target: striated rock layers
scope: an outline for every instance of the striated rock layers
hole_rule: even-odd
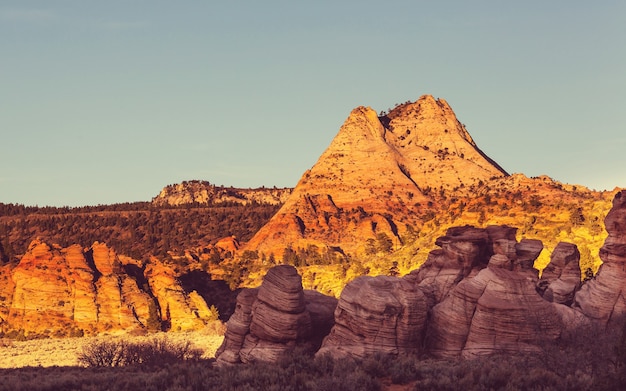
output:
[[[480,150],[445,100],[426,95],[415,102],[401,105],[381,117],[369,107],[358,107],[352,111],[329,146],[311,169],[305,172],[291,195],[276,215],[255,235],[245,248],[280,256],[285,247],[304,248],[312,244],[351,251],[379,233],[398,238],[405,229],[407,216],[416,219],[427,211],[420,206],[433,200],[426,194],[434,189],[451,190],[508,174]]]
[[[245,289],[239,294],[235,311],[228,322],[224,341],[216,355],[218,363],[245,363],[260,360],[274,362],[286,351],[293,348],[297,345],[310,344],[316,349],[324,336],[328,333],[333,323],[333,314],[338,300],[313,291],[303,291],[301,278],[293,266],[281,265],[269,270],[259,288],[253,289]]]
[[[140,262],[126,259],[123,263],[115,252],[104,244],[96,242],[87,251],[77,244],[66,248],[50,245],[38,239],[30,243],[28,250],[14,269],[4,268],[1,274],[2,284],[0,307],[0,331],[6,333],[21,332],[26,335],[55,336],[94,334],[101,332],[128,331],[135,329],[161,329],[163,325],[171,325],[177,330],[187,330],[199,327],[207,320],[208,309],[203,299],[193,292],[186,294],[172,275],[171,270],[156,260],[144,265]]]
[[[325,339],[318,354],[329,354],[335,357],[349,356],[363,359],[375,353],[396,355],[401,354],[419,354],[422,344],[428,310],[426,298],[416,285],[397,277],[380,276],[376,277],[363,276],[354,280],[346,286],[342,293],[335,311],[335,324],[330,333]]]
[[[611,327],[615,325],[626,316],[626,190],[622,190],[615,195],[612,208],[605,218],[605,224],[608,235],[603,246],[600,250],[600,257],[603,263],[595,277],[589,281],[575,294],[574,307],[581,311],[586,316],[603,325]]]
[[[462,280],[442,302],[433,307],[428,327],[427,349],[435,356],[467,356],[499,352],[537,351],[543,344],[556,341],[569,326],[581,325],[584,321],[581,314],[566,306],[546,301],[537,292],[535,288],[536,278],[529,278],[528,274],[510,270],[510,261],[499,255],[493,255],[487,268],[483,269],[474,277]]]

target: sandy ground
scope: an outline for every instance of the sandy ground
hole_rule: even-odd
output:
[[[95,340],[121,338],[131,341],[137,341],[166,336],[171,342],[181,342],[190,341],[196,347],[204,350],[204,358],[213,358],[224,337],[215,334],[213,330],[201,330],[190,332],[181,332],[159,333],[146,336],[131,336],[125,335],[54,339],[45,339],[25,341],[16,341],[4,339],[0,339],[0,368],[13,368],[29,366],[40,366],[44,367],[55,366],[78,366],[77,356],[84,345]]]

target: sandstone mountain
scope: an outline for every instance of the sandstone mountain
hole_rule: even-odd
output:
[[[401,222],[407,214],[424,215],[426,203],[433,200],[428,196],[431,192],[450,191],[508,174],[478,148],[463,125],[459,121],[446,101],[427,95],[415,102],[401,105],[380,117],[369,107],[359,107],[353,110],[330,145],[312,168],[305,173],[284,205],[275,216],[250,242],[247,248],[265,252],[279,252],[287,246],[302,247],[318,242],[348,250],[369,237],[375,237],[378,230],[396,236],[406,228]]]
[[[553,248],[561,241],[575,243],[581,252],[583,271],[595,272],[601,263],[596,254],[605,237],[600,221],[608,211],[613,192],[596,192],[582,186],[562,184],[546,176],[529,178],[521,174],[510,175],[481,151],[445,101],[426,95],[414,102],[408,102],[378,116],[371,108],[359,107],[353,110],[327,149],[312,168],[305,173],[283,206],[241,250],[256,253],[257,259],[281,259],[286,263],[299,266],[305,280],[313,280],[311,286],[337,296],[344,284],[329,284],[339,273],[344,283],[362,274],[407,273],[423,263],[434,240],[452,226],[469,224],[479,226],[507,224],[520,227],[518,235],[531,234]],[[265,269],[273,263],[247,264],[238,263],[249,270],[258,268]],[[543,251],[536,262],[544,267],[549,260],[549,251]],[[252,286],[260,282],[255,272],[243,283]],[[327,266],[347,261],[339,270]]]
[[[288,188],[260,188],[252,189],[218,186],[206,181],[193,180],[166,186],[152,201],[153,205],[161,206],[165,205],[176,206],[192,204],[207,205],[215,205],[227,203],[246,205],[254,202],[260,204],[280,205],[284,203],[291,193],[292,189]]]

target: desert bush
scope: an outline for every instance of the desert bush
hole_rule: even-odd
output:
[[[176,343],[172,342],[165,337],[161,338],[155,338],[146,342],[135,342],[131,343],[121,340],[95,341],[85,345],[82,350],[78,355],[78,361],[80,365],[91,367],[115,367],[131,365],[140,365],[155,366],[182,361],[199,360],[203,353],[201,349],[194,348],[190,342]]]

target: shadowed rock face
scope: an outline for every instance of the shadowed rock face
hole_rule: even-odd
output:
[[[428,309],[424,295],[414,284],[400,278],[384,276],[373,277],[363,276],[354,280],[346,286],[341,295],[335,313],[335,323],[329,335],[324,341],[318,354],[328,353],[335,357],[348,356],[362,358],[378,353],[398,355],[419,353]]]
[[[493,255],[499,255],[495,260],[502,258],[507,264],[516,261],[517,243],[515,239],[516,228],[505,226],[491,226],[484,229],[467,226],[450,228],[443,237],[438,238],[435,243],[442,248],[431,251],[426,261],[422,267],[410,273],[406,278],[419,285],[429,301],[430,307],[440,302],[447,296],[452,288],[465,278],[485,267]]]
[[[216,356],[219,363],[231,363],[261,361],[275,362],[283,353],[299,344],[312,344],[316,348],[332,326],[333,314],[338,300],[315,292],[305,293],[302,287],[301,278],[293,266],[281,265],[270,269],[266,275],[260,288],[243,290],[238,297],[235,312],[228,323],[225,339]]]
[[[581,311],[586,316],[606,326],[611,327],[615,325],[615,321],[626,314],[626,200],[626,191],[622,190],[614,198],[612,208],[605,218],[605,224],[608,235],[604,245],[600,250],[600,257],[603,263],[595,277],[589,281],[575,294],[574,307]]]
[[[462,355],[468,356],[492,353],[498,351],[537,351],[542,344],[553,341],[560,337],[563,329],[574,321],[582,322],[575,311],[567,307],[545,301],[535,290],[535,282],[524,273],[515,272],[491,263],[488,268],[481,270],[475,277],[465,279],[455,287],[450,296],[433,308],[428,326],[427,346],[430,352],[436,356],[446,357]]]
[[[503,169],[481,152],[445,100],[425,95],[414,102],[403,104],[381,117],[370,107],[357,107],[350,114],[329,146],[311,169],[306,171],[280,211],[245,245],[247,249],[280,255],[286,246],[305,248],[312,243],[337,247],[350,252],[381,232],[391,237],[399,237],[398,231],[403,232],[406,217],[423,212],[422,208],[414,207],[416,203],[426,204],[430,199],[422,190],[441,188],[449,190],[508,175]]]

